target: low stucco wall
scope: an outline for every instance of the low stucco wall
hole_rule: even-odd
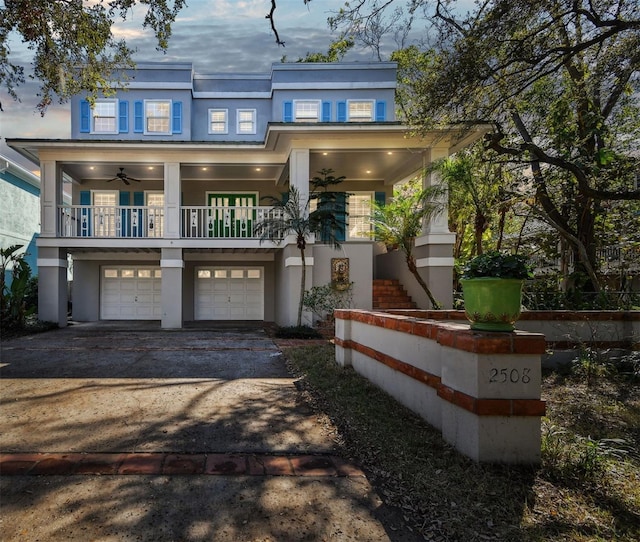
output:
[[[640,311],[523,311],[516,325],[519,330],[544,334],[547,345],[547,352],[543,357],[543,364],[551,366],[572,361],[581,348],[595,348],[616,353],[626,350],[640,350]],[[384,311],[391,314],[444,321],[452,321],[467,322],[464,311],[447,310],[439,311],[427,311],[419,310],[392,310]]]
[[[471,331],[468,324],[451,321],[444,322],[388,313],[339,309],[336,313],[336,362],[343,366],[351,366],[358,372],[383,389],[441,431],[443,438],[459,451],[477,461],[530,464],[540,462],[540,418],[545,412],[545,403],[540,400],[541,380],[541,358],[546,346],[543,335],[521,331],[511,333],[481,333]]]

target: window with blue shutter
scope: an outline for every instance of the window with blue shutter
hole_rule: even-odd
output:
[[[90,103],[86,100],[80,100],[80,133],[90,133],[90,122],[91,118],[90,111]]]
[[[128,122],[129,106],[128,101],[124,101],[120,100],[119,103],[119,120],[118,129],[120,133],[127,133],[129,130]]]
[[[378,101],[377,103],[376,101],[375,120],[378,122],[382,122],[386,120],[386,102],[384,101]]]
[[[144,133],[144,106],[142,101],[134,101],[134,133]]]
[[[172,134],[182,134],[182,101],[176,101],[172,103]]]
[[[326,101],[322,101],[322,112],[321,121],[324,122],[331,122],[331,102]]]
[[[337,122],[346,122],[347,120],[347,106],[346,101],[339,101],[341,102],[337,102]]]
[[[80,219],[77,225],[78,231],[78,236],[87,237],[91,236],[91,208],[81,208],[80,213]],[[80,206],[91,206],[91,191],[81,191],[79,195],[80,197]]]
[[[287,102],[283,102],[283,122],[293,122],[293,103],[290,101],[285,101]]]

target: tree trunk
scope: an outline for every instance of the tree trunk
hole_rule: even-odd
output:
[[[429,298],[433,308],[437,310],[441,308],[440,304],[436,301],[429,288],[419,273],[415,262],[415,258],[411,254],[407,254],[406,257],[407,266]]]

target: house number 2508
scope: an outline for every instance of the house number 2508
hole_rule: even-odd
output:
[[[514,383],[522,383],[527,384],[531,382],[530,370],[529,368],[515,369],[502,368],[502,369],[493,368],[490,372],[489,383],[505,383],[509,382]]]

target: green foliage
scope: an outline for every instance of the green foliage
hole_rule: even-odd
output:
[[[312,53],[308,52],[304,58],[300,58],[296,61],[299,63],[305,63],[316,62],[325,63],[340,62],[344,57],[353,47],[355,43],[353,39],[348,37],[343,37],[332,42],[329,47],[326,53],[319,53],[321,52]],[[281,60],[283,62],[287,62],[285,55]]]
[[[422,231],[423,223],[446,208],[446,188],[439,185],[422,188],[420,186],[421,181],[417,179],[399,188],[392,199],[384,204],[374,203],[372,221],[376,238],[388,247],[398,247],[404,254],[408,268],[427,295],[432,305],[436,309],[440,307],[426,283],[419,273],[413,253],[415,239]]]
[[[17,254],[23,245],[13,245],[5,249],[0,249],[0,322],[2,329],[22,328],[25,324],[25,318],[36,311],[35,307],[27,305],[26,299],[31,283],[31,268],[24,258],[24,254]],[[10,269],[12,274],[12,279],[10,283],[7,279],[7,273]]]
[[[353,282],[351,282],[345,290],[338,290],[330,284],[319,286],[315,286],[304,292],[303,301],[303,305],[321,320],[328,318],[332,319],[334,310],[350,308],[353,300]]]
[[[122,70],[134,67],[131,57],[133,52],[123,40],[115,39],[111,29],[116,20],[125,20],[136,5],[143,5],[147,10],[143,26],[153,29],[159,49],[166,50],[171,33],[171,26],[180,10],[186,5],[186,0],[111,0],[107,2],[87,2],[55,0],[6,0],[4,8],[0,8],[0,82],[14,99],[18,99],[17,88],[25,82],[24,68],[10,60],[11,50],[6,36],[16,31],[33,53],[32,63],[35,77],[41,84],[38,108],[43,115],[56,96],[62,104],[74,95],[85,91],[90,102],[102,94],[109,95],[114,92],[113,82],[123,79]]]
[[[306,267],[305,252],[309,237],[315,234],[321,237],[322,241],[336,248],[341,246],[339,236],[345,230],[346,218],[345,213],[337,213],[335,205],[336,200],[335,193],[327,191],[327,187],[341,183],[346,178],[342,176],[336,177],[331,169],[324,169],[319,172],[320,176],[315,177],[310,181],[312,189],[306,202],[302,202],[299,191],[295,186],[291,186],[286,198],[281,199],[270,196],[264,197],[272,206],[272,210],[261,220],[254,223],[253,232],[259,237],[260,243],[268,240],[279,244],[288,235],[293,234],[296,239],[296,245],[300,252],[302,264],[302,268],[297,320],[297,326],[302,326],[303,301],[306,281]],[[313,199],[318,199],[318,207],[310,213],[310,204]]]
[[[519,254],[512,254],[496,251],[490,251],[477,256],[472,259],[464,265],[462,272],[462,278],[467,279],[473,278],[488,277],[518,279],[529,279],[533,278],[533,271],[526,256]]]
[[[609,461],[613,459],[624,460],[630,455],[630,446],[624,439],[594,439],[590,437],[581,437],[561,427],[551,424],[548,420],[544,420],[542,427],[541,451],[544,471],[546,476],[553,480],[563,480],[574,483],[583,482],[594,482],[603,477]]]

